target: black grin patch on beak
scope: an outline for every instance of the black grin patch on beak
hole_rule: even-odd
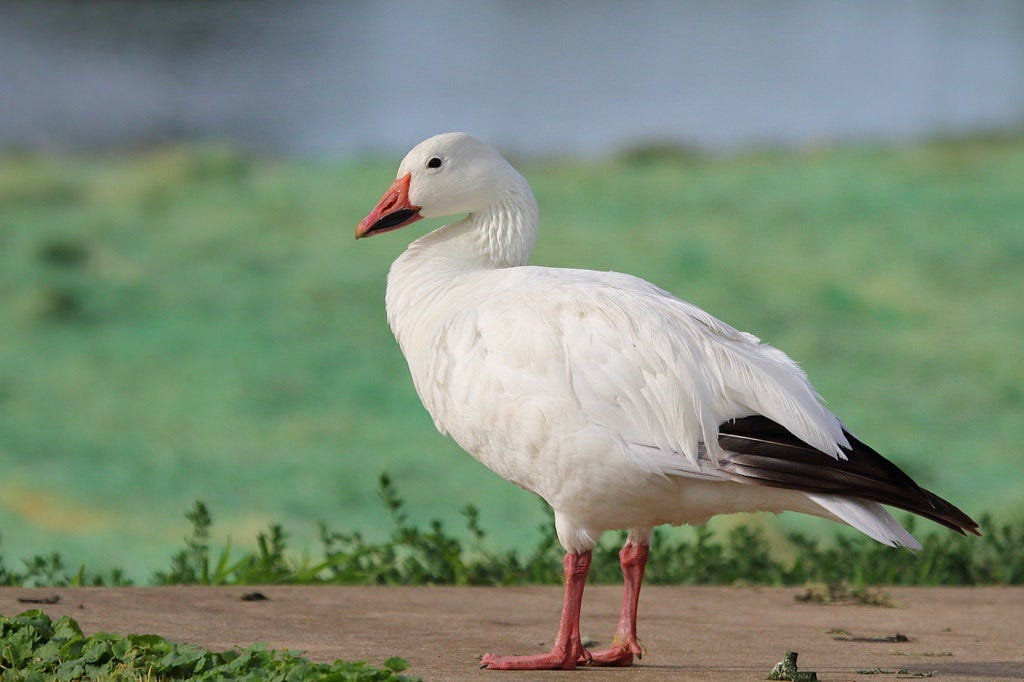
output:
[[[366,234],[389,229],[401,225],[417,214],[417,209],[406,208],[400,209],[381,217],[378,221],[373,224]]]

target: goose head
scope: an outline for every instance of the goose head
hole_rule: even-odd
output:
[[[508,202],[510,197],[525,192],[535,214],[535,204],[526,182],[496,150],[471,135],[456,132],[436,135],[415,146],[401,162],[394,182],[375,207],[359,224],[355,233],[357,239],[398,229],[424,218],[440,217],[461,214],[480,214]]]

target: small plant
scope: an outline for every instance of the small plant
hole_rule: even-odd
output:
[[[212,516],[204,503],[197,501],[192,510],[185,514],[186,518],[192,525],[192,534],[185,539],[185,548],[174,555],[171,561],[171,570],[167,573],[158,573],[156,577],[157,581],[164,584],[210,584],[209,545]],[[229,555],[229,546],[221,554],[222,560]]]
[[[89,573],[83,565],[74,572],[70,572],[59,553],[53,552],[47,555],[35,555],[22,561],[24,569],[12,569],[5,564],[2,554],[0,554],[0,586],[20,586],[31,587],[60,586],[127,586],[132,584],[121,569],[113,568],[106,574]]]
[[[326,559],[313,569],[320,581],[353,584],[414,584],[497,585],[557,582],[560,578],[560,551],[551,531],[542,531],[541,540],[524,562],[515,552],[489,553],[483,549],[484,532],[479,524],[479,512],[474,506],[467,506],[463,512],[473,547],[468,549],[461,540],[447,533],[442,523],[434,519],[425,531],[409,523],[402,500],[389,477],[385,473],[379,480],[379,494],[392,520],[394,528],[390,538],[382,543],[367,543],[360,533],[336,533],[321,524],[320,533]]]
[[[210,529],[213,523],[212,515],[204,503],[197,501],[192,510],[185,515],[192,525],[192,532],[185,540],[185,547],[172,557],[170,570],[166,572],[156,572],[154,582],[158,584],[190,584],[211,585],[310,581],[292,579],[298,572],[285,560],[286,534],[280,524],[271,524],[266,533],[260,532],[257,537],[257,552],[247,554],[233,562],[230,542],[219,552],[216,564],[210,565]]]
[[[0,617],[0,666],[4,680],[62,680],[105,679],[213,680],[230,679],[268,680],[341,680],[355,682],[389,682],[413,679],[398,674],[408,667],[402,658],[389,658],[380,669],[361,662],[315,663],[293,652],[272,650],[260,643],[242,649],[214,652],[197,646],[170,642],[156,635],[123,635],[99,633],[86,638],[75,620],[67,616],[55,621],[39,610],[30,610],[13,617]]]

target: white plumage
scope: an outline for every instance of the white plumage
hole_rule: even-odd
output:
[[[357,230],[357,238],[401,227],[420,218],[467,213],[466,217],[416,240],[394,263],[389,274],[386,301],[388,320],[407,360],[417,392],[439,430],[504,478],[542,496],[554,509],[559,539],[570,555],[586,554],[605,530],[628,529],[631,543],[645,546],[652,528],[660,524],[701,523],[719,512],[794,510],[839,519],[886,544],[921,547],[874,498],[848,497],[818,488],[753,479],[722,463],[733,455],[719,444],[722,425],[757,415],[800,441],[799,446],[827,459],[823,471],[841,468],[853,446],[839,420],[824,406],[803,372],[787,355],[639,278],[619,273],[527,266],[538,226],[538,208],[526,181],[493,149],[465,133],[438,134],[415,147],[403,160],[394,185]],[[491,657],[492,667],[520,667],[503,658]]]

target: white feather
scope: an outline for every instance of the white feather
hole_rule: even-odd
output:
[[[809,498],[820,505],[840,519],[874,539],[889,546],[902,547],[918,550],[922,549],[921,544],[912,536],[878,503],[829,495],[808,494]]]
[[[728,511],[793,509],[842,519],[884,543],[918,546],[879,505],[730,483],[718,469],[718,424],[757,413],[769,417],[815,448],[841,460],[848,444],[839,420],[825,408],[801,369],[786,355],[643,280],[625,274],[526,266],[537,230],[537,207],[526,181],[494,151],[467,135],[447,134],[423,142],[404,159],[398,175],[411,174],[409,197],[427,216],[469,211],[468,217],[416,240],[394,263],[388,277],[387,318],[406,357],[417,392],[441,432],[450,434],[464,449],[503,477],[544,497],[555,508],[559,537],[572,552],[589,549],[604,530],[627,527],[639,537],[657,524],[699,522],[714,514]],[[444,173],[424,171],[426,158],[443,157],[450,166]]]

